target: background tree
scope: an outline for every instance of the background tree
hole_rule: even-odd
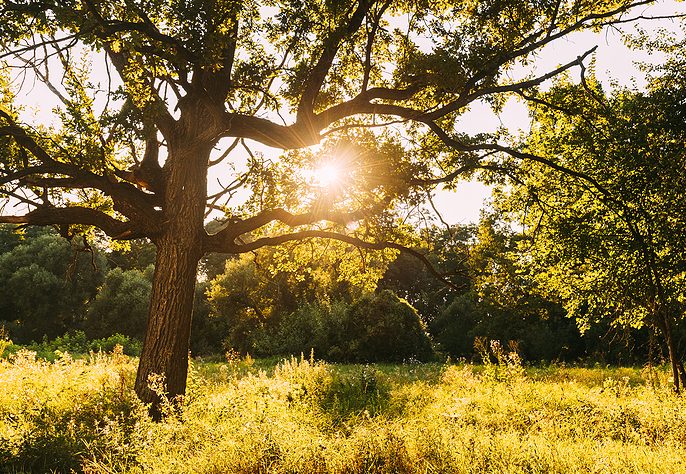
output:
[[[683,171],[686,167],[684,111],[685,93],[683,71],[672,61],[651,81],[646,93],[622,88],[606,95],[590,77],[579,86],[564,80],[549,92],[533,98],[533,132],[527,143],[530,151],[545,156],[566,173],[536,163],[518,168],[517,179],[510,182],[511,189],[500,203],[500,208],[508,211],[529,238],[522,253],[540,287],[560,296],[568,313],[586,327],[606,319],[619,326],[638,327],[649,325],[662,335],[672,367],[676,391],[686,382],[682,361],[684,347],[677,337],[686,295],[686,240],[685,177]]]
[[[399,362],[410,359],[425,361],[430,359],[433,355],[430,339],[425,331],[425,327],[416,310],[406,302],[388,290],[384,290],[374,295],[365,295],[351,306],[344,325],[344,333],[347,337],[348,354],[353,355],[355,361],[366,361],[370,362],[383,361]]]
[[[541,295],[535,280],[524,272],[518,258],[517,245],[521,237],[509,227],[509,223],[499,220],[495,216],[484,215],[476,228],[463,257],[462,265],[466,270],[467,285],[465,291],[445,303],[429,326],[430,332],[442,350],[453,357],[470,357],[475,355],[474,346],[476,338],[516,342],[521,356],[528,360],[575,360],[586,355],[577,330],[574,323],[564,318],[564,312],[560,305]]]
[[[495,136],[462,134],[457,119],[476,100],[500,106],[504,94],[525,91],[566,70],[580,65],[591,52],[576,51],[557,68],[514,81],[506,74],[516,66],[529,63],[543,47],[583,28],[598,28],[622,17],[633,7],[650,3],[646,0],[615,0],[602,2],[533,0],[524,2],[482,1],[447,2],[364,0],[333,2],[202,0],[175,2],[123,0],[21,1],[4,0],[0,5],[0,47],[10,73],[18,66],[44,84],[59,99],[54,127],[25,124],[5,76],[0,117],[0,183],[4,195],[25,205],[27,212],[0,216],[1,222],[38,225],[57,224],[68,238],[88,226],[97,226],[114,239],[151,238],[157,249],[147,329],[136,384],[137,394],[148,403],[157,399],[147,385],[150,374],[164,374],[170,396],[184,394],[187,372],[187,354],[198,260],[207,252],[246,253],[264,246],[315,237],[330,238],[369,249],[402,248],[393,231],[407,216],[406,211],[425,197],[427,187],[454,180],[476,169],[485,155],[505,151],[519,160],[532,158],[502,145]],[[313,185],[303,171],[329,160],[341,170],[337,186]],[[237,165],[221,173],[220,188],[208,192],[208,168],[224,163]],[[225,225],[211,234],[204,229],[207,212],[215,209],[225,213]],[[262,157],[246,140],[288,151],[275,160]],[[100,80],[91,76],[92,64],[104,64],[107,71]],[[241,206],[233,199],[241,188],[247,199]]]
[[[323,343],[307,346],[308,334],[315,331],[314,327],[327,324],[332,304],[339,302],[346,306],[374,288],[384,269],[383,258],[389,259],[393,256],[377,252],[367,253],[336,242],[315,239],[307,242],[290,243],[279,248],[265,248],[227,261],[224,272],[211,281],[207,292],[212,318],[225,320],[229,330],[226,340],[227,346],[242,353],[248,352],[268,355],[307,352],[312,348],[323,349]],[[325,356],[325,351],[318,352],[318,356]],[[298,344],[292,341],[293,337],[298,339]]]
[[[0,321],[10,332],[14,340],[19,343],[27,343],[33,340],[38,341],[44,337],[53,338],[82,325],[86,317],[86,303],[94,298],[99,284],[102,280],[105,263],[101,254],[86,249],[76,241],[70,243],[49,229],[28,232],[29,236],[24,236],[3,225],[0,229],[0,239],[5,250],[0,256]]]
[[[406,253],[399,254],[396,259],[389,263],[378,285],[379,290],[388,289],[409,302],[418,312],[425,324],[430,325],[445,306],[456,298],[472,290],[472,281],[469,264],[470,249],[475,240],[475,226],[452,226],[448,228],[432,227],[420,231],[417,240],[422,243],[414,249],[427,256],[433,268],[442,274],[451,284],[449,285],[437,278],[428,267],[411,255]]]
[[[144,271],[134,269],[123,271],[119,268],[112,269],[106,274],[104,281],[92,303],[88,307],[87,321],[84,327],[86,334],[91,338],[104,338],[117,333],[125,335],[142,341],[145,333],[145,325],[150,297],[151,283],[153,269],[151,265]]]

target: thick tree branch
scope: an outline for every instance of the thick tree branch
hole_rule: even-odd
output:
[[[201,72],[193,77],[195,83],[196,76],[199,84],[212,100],[221,104],[225,102],[232,85],[231,77],[236,51],[239,28],[239,13],[237,9],[232,14],[230,19],[223,18],[219,23],[230,21],[230,30],[224,40],[224,44],[221,50],[220,66],[215,70],[210,70],[204,67]]]
[[[509,92],[518,92],[538,85],[577,65],[583,65],[583,60],[595,51],[594,47],[570,62],[547,73],[525,81],[488,87],[461,96],[456,100],[441,108],[430,112],[392,104],[370,102],[374,100],[401,101],[409,99],[421,89],[421,82],[404,89],[380,88],[372,88],[361,93],[353,99],[336,105],[311,117],[307,122],[299,121],[289,126],[282,126],[265,119],[237,114],[227,114],[223,117],[226,128],[225,136],[243,137],[253,139],[269,146],[285,149],[306,147],[317,143],[322,139],[321,131],[336,121],[352,116],[362,114],[368,115],[377,114],[401,117],[404,120],[411,120],[423,122],[433,121],[461,108],[484,96]]]
[[[43,207],[20,216],[8,216],[0,215],[0,223],[36,225],[86,225],[98,227],[102,230],[109,236],[115,239],[122,239],[126,240],[143,237],[147,236],[129,222],[123,222],[94,209],[76,206],[65,208]]]
[[[548,27],[525,37],[519,47],[495,57],[470,78],[466,83],[462,94],[466,94],[481,81],[496,74],[500,67],[516,59],[521,58],[557,40],[592,24],[598,20],[610,19],[639,6],[651,4],[654,0],[639,0],[634,2],[629,1],[613,9],[600,13],[595,13],[587,15],[559,30],[554,32],[557,27],[555,20],[559,13],[559,3],[555,8],[553,19]],[[601,25],[607,25],[618,19],[601,23]]]
[[[249,218],[230,222],[224,229],[217,233],[207,237],[206,244],[208,251],[221,251],[221,249],[235,245],[235,240],[242,235],[256,230],[273,222],[280,222],[290,227],[294,227],[313,224],[322,221],[326,221],[341,225],[345,225],[363,218],[373,212],[373,209],[368,209],[345,212],[323,209],[300,214],[294,214],[279,208],[266,211]],[[384,201],[374,206],[378,208],[385,207],[389,201]]]
[[[371,102],[377,100],[396,102],[408,100],[422,88],[422,83],[418,82],[405,89],[373,88],[363,91],[354,98],[331,107],[317,114],[313,112],[314,102],[337,51],[339,41],[336,36],[349,27],[358,29],[372,2],[360,2],[357,10],[347,25],[341,25],[328,39],[321,57],[311,72],[301,99],[296,122],[288,126],[278,125],[268,120],[255,117],[226,113],[223,120],[225,130],[221,136],[250,138],[270,146],[284,149],[305,147],[318,143],[322,139],[321,131],[337,121],[351,116],[380,114],[399,117],[408,120],[433,121],[459,109],[484,96],[509,92],[518,92],[535,86],[583,62],[596,48],[591,49],[572,61],[547,73],[525,81],[478,88],[486,77],[496,73],[503,65],[533,52],[552,42],[599,20],[612,18],[634,7],[650,3],[649,0],[626,3],[606,12],[588,15],[557,31],[549,24],[539,35],[535,34],[524,40],[521,48],[496,57],[491,62],[486,64],[469,79],[458,97],[444,106],[430,112],[396,104]]]
[[[113,199],[116,210],[130,218],[147,222],[146,226],[154,227],[159,218],[154,208],[158,198],[154,195],[144,193],[132,185],[118,181],[113,177],[103,176],[81,169],[74,165],[55,160],[42,146],[21,127],[15,124],[9,115],[0,110],[0,115],[11,124],[0,128],[0,136],[10,136],[22,147],[29,151],[34,157],[40,161],[40,165],[28,167],[4,174],[0,174],[0,183],[8,183],[16,180],[30,185],[63,188],[89,188],[98,189]],[[53,175],[67,176],[60,178]]]
[[[254,241],[243,244],[234,244],[225,246],[220,251],[230,253],[244,253],[253,251],[266,246],[277,246],[292,241],[297,241],[312,238],[319,238],[337,240],[359,248],[371,250],[378,250],[393,249],[412,256],[420,261],[432,275],[454,289],[459,290],[460,288],[450,281],[447,276],[439,273],[425,255],[415,250],[394,242],[369,242],[356,237],[329,231],[319,230],[305,230],[303,231],[270,237],[259,238]]]
[[[310,72],[305,84],[304,90],[298,107],[297,118],[298,122],[307,121],[307,117],[312,116],[316,99],[334,60],[341,42],[344,38],[348,37],[355,33],[361,26],[364,19],[375,0],[360,0],[356,9],[351,16],[347,23],[339,25],[324,41],[322,54]]]
[[[482,160],[498,152],[499,151],[493,150],[473,159],[473,160],[469,163],[457,168],[451,172],[439,177],[422,179],[413,179],[409,181],[409,185],[423,186],[427,186],[444,183],[448,183],[453,181],[462,175],[483,167],[480,164]]]
[[[419,86],[407,89],[395,89],[373,88],[358,95],[355,99],[339,104],[311,117],[306,121],[297,121],[291,125],[280,125],[263,118],[234,113],[225,113],[222,120],[224,129],[220,136],[229,137],[249,138],[268,146],[283,149],[292,149],[306,147],[319,143],[322,138],[320,132],[334,122],[358,114],[376,114],[395,115],[408,119],[417,119],[425,112],[397,105],[369,103],[371,99],[378,98],[392,100],[403,100],[409,98],[419,90]]]
[[[372,66],[372,55],[375,38],[380,25],[381,20],[385,12],[392,3],[390,0],[386,0],[378,10],[373,14],[371,30],[368,32],[367,41],[365,48],[365,58],[363,66],[364,70],[361,91],[366,91],[369,83]]]
[[[462,95],[456,100],[430,113],[422,114],[421,120],[436,120],[471,103],[477,99],[485,96],[509,92],[517,92],[535,87],[552,78],[570,69],[575,66],[579,66],[583,67],[583,61],[591,54],[597,50],[597,45],[590,49],[575,59],[547,73],[531,79],[510,84],[504,84],[483,88],[469,94]]]

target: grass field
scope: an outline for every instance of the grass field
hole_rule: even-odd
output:
[[[164,422],[152,423],[132,392],[136,360],[120,354],[94,355],[77,361],[66,355],[53,364],[38,360],[30,353],[22,352],[0,362],[0,472],[175,473],[369,473],[519,472],[668,473],[686,472],[686,403],[672,392],[665,371],[627,368],[524,368],[515,360],[476,366],[461,364],[454,365],[336,366],[303,359],[280,362],[241,360],[225,363],[193,362],[187,397],[178,411],[170,405]]]

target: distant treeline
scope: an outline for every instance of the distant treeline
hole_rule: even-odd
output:
[[[279,266],[280,256],[274,249],[239,257],[211,255],[201,262],[202,281],[197,284],[191,346],[194,355],[220,354],[229,350],[260,356],[308,353],[330,361],[389,361],[428,360],[443,357],[474,359],[474,340],[479,337],[514,342],[526,361],[579,361],[609,363],[643,363],[651,357],[658,362],[663,355],[647,329],[620,328],[599,322],[580,334],[576,321],[568,318],[560,305],[536,295],[508,259],[508,249],[514,238],[486,218],[480,225],[444,231],[435,230],[430,240],[442,242],[433,264],[452,279],[452,288],[435,278],[420,262],[406,254],[380,261],[356,262],[355,252],[344,248],[326,248],[327,259],[322,259],[321,243],[290,249],[288,259],[300,262],[297,266]],[[49,228],[28,229],[18,232],[8,226],[0,227],[0,322],[16,345],[51,340],[71,334],[64,339],[88,347],[115,334],[126,336],[134,348],[143,340],[155,251],[153,244],[135,240],[128,248],[112,250],[65,239]]]

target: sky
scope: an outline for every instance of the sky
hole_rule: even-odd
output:
[[[599,33],[587,32],[574,34],[563,40],[552,44],[541,52],[532,66],[534,72],[546,72],[570,61],[593,47],[599,46],[593,56],[596,66],[596,75],[606,89],[612,88],[612,83],[642,87],[646,81],[636,62],[660,62],[662,57],[652,57],[641,51],[632,51],[624,45],[621,34],[613,30],[607,29]],[[483,207],[487,204],[492,189],[476,181],[459,182],[454,191],[436,190],[434,203],[444,220],[451,224],[464,224],[477,222]],[[512,98],[499,115],[495,115],[487,105],[475,104],[458,122],[461,130],[468,133],[491,132],[502,126],[506,127],[513,133],[525,133],[530,125],[525,104]],[[51,110],[58,105],[57,99],[43,87],[31,83],[29,79],[22,89],[22,95],[17,99],[27,107],[23,119],[30,123],[40,122],[49,123],[54,120]],[[677,13],[686,13],[686,4],[673,0],[665,0],[638,12],[646,16],[657,16]],[[646,31],[657,31],[660,27],[678,31],[678,22],[663,20],[640,23]],[[94,75],[105,77],[104,64],[93,64]],[[512,71],[513,78],[522,77],[533,70],[520,68]],[[209,178],[210,186],[209,192],[218,187],[217,180],[219,176],[211,174]],[[622,31],[630,33],[635,31],[635,23],[622,26]],[[261,152],[270,153],[266,147],[257,147]],[[578,68],[571,72],[578,77]]]

